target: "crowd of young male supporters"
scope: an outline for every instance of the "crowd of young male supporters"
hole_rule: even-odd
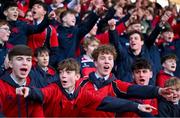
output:
[[[52,0],[51,2],[47,0],[26,0],[8,1],[1,2],[0,10],[1,14],[0,25],[0,104],[0,116],[11,117],[9,116],[26,117],[53,117],[57,116],[76,117],[149,117],[157,116],[164,117],[176,117],[180,116],[180,64],[178,59],[180,59],[179,47],[180,23],[179,19],[180,15],[171,3],[167,8],[162,8],[159,4],[151,2],[147,0],[139,0],[135,3],[131,3],[130,0],[59,0]]]

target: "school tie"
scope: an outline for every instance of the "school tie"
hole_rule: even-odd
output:
[[[99,80],[102,84],[103,83],[105,82],[105,79],[100,77]]]
[[[73,98],[73,94],[71,92],[69,95],[69,98]]]

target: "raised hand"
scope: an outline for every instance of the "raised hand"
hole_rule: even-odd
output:
[[[168,21],[172,14],[172,12],[170,11],[166,11],[161,18],[161,23],[164,24]]]
[[[171,98],[173,94],[171,93],[173,92],[172,88],[168,87],[164,88],[159,88],[159,92],[158,90],[159,95],[160,95],[166,99],[167,99]]]
[[[116,21],[113,19],[112,19],[108,21],[108,24],[110,28],[110,30],[114,30],[116,26]]]

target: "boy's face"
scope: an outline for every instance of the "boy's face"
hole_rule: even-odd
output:
[[[32,11],[33,20],[34,19],[39,19],[43,18],[46,13],[46,12],[42,6],[38,4],[34,4],[31,11]]]
[[[180,89],[173,89],[171,94],[172,96],[166,100],[173,102],[174,103],[175,103],[179,102],[180,98]]]
[[[170,42],[172,42],[174,37],[174,33],[170,31],[165,31],[167,32],[162,33],[162,35],[165,41]]]
[[[135,81],[136,84],[141,85],[148,85],[149,83],[150,78],[152,78],[152,71],[148,69],[136,69],[138,70],[134,70],[133,73],[133,77]]]
[[[87,48],[85,48],[86,54],[90,56],[91,56],[91,55],[95,48],[96,49],[99,45],[99,43],[95,41],[91,41],[93,42],[90,42]]]
[[[30,21],[33,21],[32,12],[30,11],[29,10],[26,14],[25,18]]]
[[[19,56],[14,56],[9,62],[9,64],[12,69],[12,74],[17,78],[21,79],[25,79],[28,75],[31,69],[32,63],[32,58],[31,56],[17,55]]]
[[[10,21],[16,21],[18,17],[18,13],[19,15],[18,11],[18,7],[12,7],[8,8],[8,9],[4,11],[4,15],[5,15],[7,20]]]
[[[65,24],[70,27],[71,26],[75,26],[76,20],[75,15],[71,13],[69,13],[65,15],[62,19],[63,20],[63,24]]]
[[[95,65],[97,70],[96,72],[98,73],[100,77],[102,77],[106,76],[110,74],[112,69],[114,65],[114,59],[113,55],[109,53],[110,54],[104,54],[100,53],[97,59],[97,61],[95,61]]]
[[[138,50],[140,50],[142,47],[144,43],[143,39],[142,41],[140,35],[136,33],[135,33],[133,34],[129,37],[129,40],[130,48],[135,51]]]
[[[124,16],[122,7],[118,7],[115,14],[117,15],[115,16],[119,16],[117,17],[122,18]]]
[[[3,42],[7,42],[9,38],[10,34],[11,33],[8,25],[6,24],[1,26],[0,27],[0,40]]]
[[[135,31],[133,30],[137,31],[142,32],[142,25],[140,23],[136,23],[131,25],[128,27],[128,32]]]
[[[176,70],[176,60],[174,59],[166,59],[162,65],[164,69],[168,71],[173,72]]]
[[[78,74],[74,71],[69,71],[71,70],[62,69],[64,70],[60,70],[59,73],[60,80],[63,88],[69,90],[67,91],[72,91],[75,87],[76,79],[77,81],[80,77],[80,74]]]
[[[36,59],[37,59],[38,65],[43,68],[48,66],[49,62],[49,53],[47,52],[41,52],[43,53],[39,53]]]

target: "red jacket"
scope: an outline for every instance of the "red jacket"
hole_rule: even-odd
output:
[[[86,89],[90,91],[92,91],[92,93],[94,93],[98,94],[103,97],[108,96],[116,96],[116,94],[114,92],[113,86],[112,83],[113,80],[116,84],[117,85],[120,87],[120,91],[124,92],[125,93],[126,93],[128,88],[131,84],[126,82],[123,82],[119,80],[115,80],[115,78],[111,75],[110,79],[109,80],[108,82],[107,80],[107,84],[103,86],[104,85],[100,86],[102,85],[98,85],[98,81],[96,85],[96,83],[93,79],[94,77],[92,76],[92,72],[89,76],[89,78],[91,82],[88,82],[86,85]],[[116,114],[112,112],[108,112],[98,111],[92,110],[88,108],[83,108],[81,111],[81,116],[88,117],[114,117],[115,115]],[[95,84],[92,83],[95,82]]]
[[[46,117],[55,117],[59,116],[64,117],[73,117],[82,116],[79,113],[83,107],[87,106],[91,108],[92,109],[96,109],[98,105],[99,105],[103,98],[104,97],[99,97],[92,93],[88,92],[83,89],[79,89],[79,85],[80,81],[79,81],[77,82],[76,83],[76,88],[72,99],[65,91],[60,84],[52,84],[46,87],[41,89],[41,90],[43,94],[44,112]]]
[[[116,96],[121,98],[125,98],[133,96],[134,97],[147,98],[151,98],[157,96],[157,92],[158,94],[157,88],[150,86],[149,87],[145,86],[134,85],[130,83],[121,81],[122,80],[118,80],[111,74],[108,80],[104,81],[103,83],[98,80],[95,75],[95,73],[91,73],[89,76],[89,81],[91,81],[87,83],[85,87],[87,88],[85,89],[93,92],[91,93],[95,93],[103,97],[108,96]],[[110,112],[97,111],[89,109],[88,107],[81,109],[81,116],[96,117],[114,117],[115,115],[114,113]],[[149,93],[148,95],[146,94]]]
[[[177,24],[172,26],[173,30],[175,34],[179,34],[180,37],[180,23]]]
[[[164,87],[166,81],[170,79],[172,76],[171,75],[166,73],[162,70],[158,73],[156,81],[156,84],[157,86]]]
[[[0,113],[1,113],[6,117],[42,117],[44,116],[42,106],[38,103],[34,101],[31,101],[26,99],[22,96],[20,96],[16,95],[15,90],[15,89],[20,86],[18,85],[14,82],[10,76],[11,75],[6,75],[8,76],[3,76],[0,81]],[[27,76],[27,81],[26,86],[33,85],[33,81],[28,77]]]
[[[34,52],[36,48],[44,46],[47,34],[48,34],[47,31],[48,31],[47,28],[42,32],[37,34],[33,34],[28,37],[28,45]],[[50,47],[48,48],[56,47],[60,46],[58,45],[58,41],[56,29],[52,26],[49,26],[51,30],[49,42],[47,42]]]

